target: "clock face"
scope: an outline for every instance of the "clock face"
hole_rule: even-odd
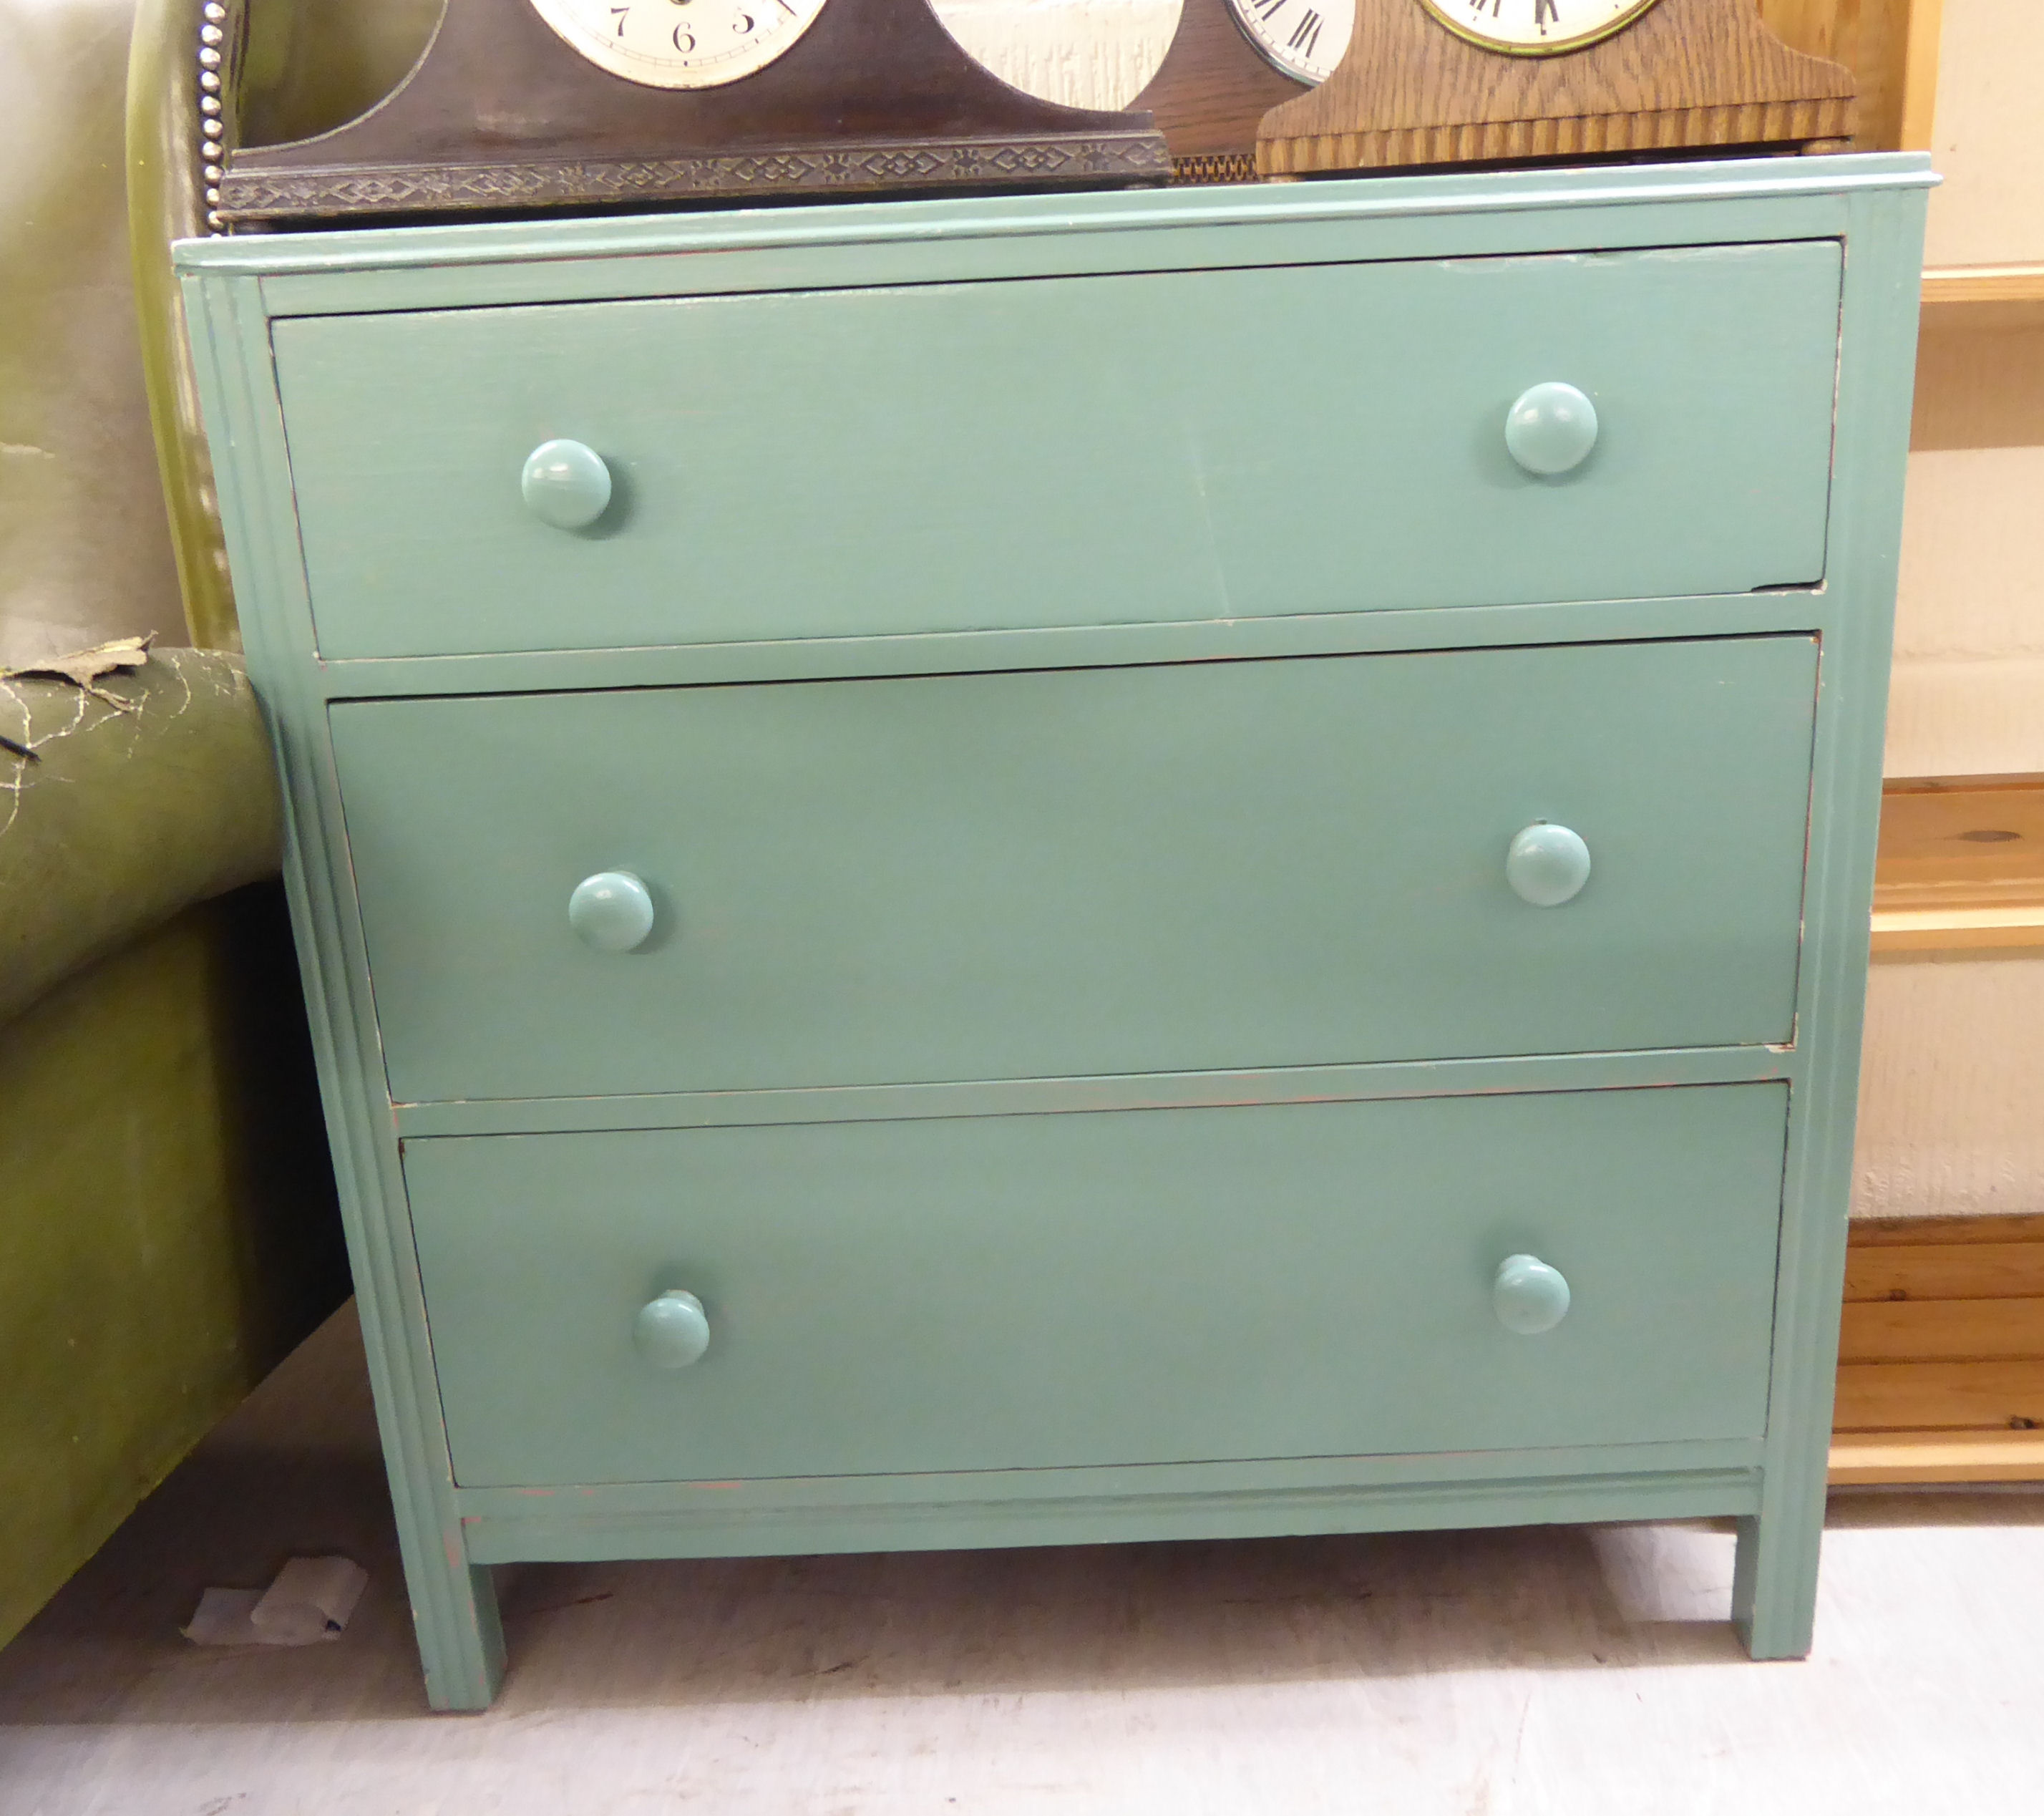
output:
[[[1323,83],[1342,60],[1351,37],[1356,0],[1227,0],[1236,22],[1254,47],[1275,67],[1297,80],[1314,85]]]
[[[1479,45],[1510,54],[1535,56],[1555,54],[1581,48],[1617,32],[1654,5],[1656,0],[1419,0],[1420,4],[1453,33]]]
[[[530,0],[536,11],[559,36],[590,61],[614,75],[643,85],[671,89],[701,89],[729,83],[759,71],[787,51],[814,21],[827,0]]]

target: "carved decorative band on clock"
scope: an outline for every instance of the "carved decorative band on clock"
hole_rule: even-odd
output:
[[[1812,140],[1849,139],[1854,129],[1854,102],[1850,98],[1823,98],[1384,130],[1259,140],[1257,148],[1257,171],[1264,175],[1729,145],[1793,144]]]
[[[307,170],[228,170],[221,185],[220,214],[229,222],[516,206],[599,205],[722,194],[777,194],[903,188],[958,183],[1164,179],[1171,175],[1170,161],[1156,134],[1135,133],[1085,137],[886,143],[646,160],[440,166],[332,167]]]

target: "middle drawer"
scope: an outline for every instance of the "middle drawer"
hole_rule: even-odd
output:
[[[401,1102],[1095,1075],[1785,1041],[1792,1028],[1817,648],[1806,636],[340,704],[331,713],[335,750],[393,1097]],[[644,880],[653,925],[636,950],[597,950],[571,926],[569,901],[582,879],[609,871]],[[1552,870],[1509,860],[1517,835],[1543,822],[1580,837],[1590,873],[1570,899],[1540,906],[1514,883],[1554,893]]]

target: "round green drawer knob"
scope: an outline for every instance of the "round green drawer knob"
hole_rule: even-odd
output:
[[[1510,842],[1505,864],[1506,878],[1513,891],[1528,904],[1543,908],[1557,906],[1571,901],[1585,887],[1592,871],[1591,854],[1585,841],[1570,827],[1538,821],[1520,830]]]
[[[1554,1329],[1566,1316],[1571,1305],[1569,1283],[1559,1271],[1531,1255],[1512,1255],[1500,1264],[1493,1283],[1493,1306],[1497,1319],[1508,1330],[1523,1336],[1539,1335]]]
[[[1512,458],[1526,472],[1550,478],[1573,471],[1586,460],[1596,443],[1599,426],[1596,411],[1590,398],[1577,387],[1563,383],[1546,383],[1533,386],[1520,395],[1508,413],[1505,431],[1506,444]]]
[[[704,1356],[710,1342],[710,1329],[705,1307],[694,1293],[678,1289],[667,1291],[644,1306],[634,1321],[634,1342],[642,1358],[653,1367],[675,1370],[692,1365]]]
[[[571,439],[555,439],[542,444],[527,457],[521,476],[521,492],[526,506],[544,522],[563,529],[579,529],[594,522],[609,506],[613,494],[612,475],[601,456],[584,444]]]
[[[624,871],[607,871],[585,878],[571,893],[567,910],[571,927],[586,944],[599,952],[626,953],[641,945],[652,930],[655,916],[654,900],[646,884],[636,874]]]

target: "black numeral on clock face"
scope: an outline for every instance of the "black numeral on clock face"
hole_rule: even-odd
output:
[[[1318,12],[1308,10],[1294,29],[1288,42],[1289,47],[1308,59],[1312,56],[1323,21]]]
[[[630,10],[628,6],[613,6],[609,9],[611,15],[617,21],[617,36],[621,39],[624,36],[626,23]]]
[[[1544,32],[1550,23],[1558,27],[1559,21],[1558,0],[1532,0],[1534,27]],[[1504,0],[1467,0],[1473,15],[1496,19],[1501,17]]]
[[[1266,21],[1274,17],[1287,3],[1287,0],[1251,0],[1251,9]]]

